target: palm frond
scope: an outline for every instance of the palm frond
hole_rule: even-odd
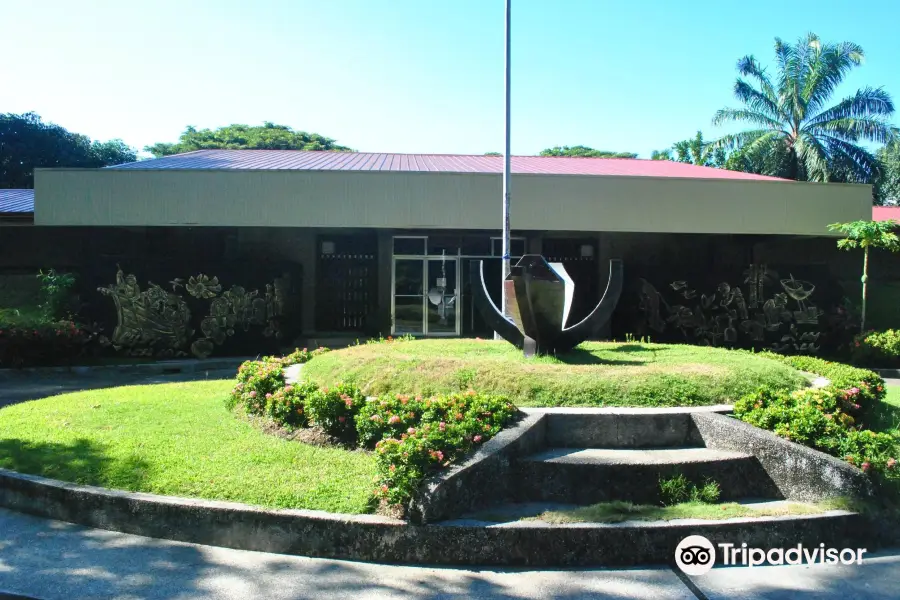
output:
[[[771,130],[782,130],[783,123],[761,112],[745,109],[724,108],[717,111],[714,116],[712,123],[717,126],[729,122],[744,122],[753,123]]]
[[[867,87],[859,90],[853,95],[842,100],[837,104],[819,113],[808,120],[806,125],[815,125],[840,118],[856,118],[870,116],[876,116],[889,117],[893,115],[895,108],[890,95],[882,88],[875,88]]]
[[[754,111],[758,113],[764,114],[775,120],[781,120],[777,100],[772,100],[763,92],[755,88],[747,82],[739,78],[735,84],[734,91],[735,97],[748,106]]]
[[[804,132],[815,134],[826,133],[834,137],[853,143],[864,140],[880,143],[890,143],[896,139],[896,131],[889,122],[880,117],[864,117],[858,118],[846,117],[804,126]]]
[[[790,115],[793,120],[799,120],[800,107],[798,103],[798,87],[797,82],[800,75],[798,61],[797,48],[790,44],[786,44],[779,38],[775,38],[775,53],[779,72],[777,85],[779,97],[779,106],[781,114]]]
[[[761,93],[776,106],[779,98],[775,90],[769,77],[765,70],[752,55],[746,55],[738,61],[737,67],[739,74],[755,79],[759,84]]]
[[[807,113],[818,111],[830,97],[849,71],[860,64],[864,56],[862,48],[856,44],[849,42],[842,42],[837,44],[826,44],[820,51],[814,55],[814,59],[809,66],[809,75],[804,84],[802,95],[807,108]]]
[[[809,134],[805,134],[798,137],[794,146],[798,161],[803,173],[798,173],[798,179],[810,181],[826,182],[830,180],[829,153],[825,146],[814,136]]]
[[[832,157],[833,171],[837,172],[843,170],[845,174],[844,180],[854,182],[861,182],[870,183],[879,171],[878,163],[875,156],[862,147],[828,135],[823,135],[819,138],[826,144]]]

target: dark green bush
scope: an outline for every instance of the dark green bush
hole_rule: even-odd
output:
[[[900,331],[889,329],[884,331],[868,331],[856,336],[851,347],[851,355],[853,363],[874,367],[883,367],[890,368],[900,366]]]
[[[84,354],[96,339],[96,332],[70,321],[44,322],[27,326],[13,325],[0,322],[0,368],[60,365],[70,363]]]

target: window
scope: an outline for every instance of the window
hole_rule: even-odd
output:
[[[424,256],[426,252],[426,237],[397,236],[393,238],[393,255],[405,255]]]
[[[512,237],[510,240],[510,257],[522,257],[526,252],[525,238],[519,237]],[[497,257],[503,257],[502,244],[502,238],[491,238],[491,246],[492,248],[491,255]]]

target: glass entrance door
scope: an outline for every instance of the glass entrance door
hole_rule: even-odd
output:
[[[426,334],[434,336],[445,335],[459,336],[459,326],[458,261],[457,257],[445,258],[439,259],[427,259],[427,274],[428,280]]]
[[[460,301],[459,294],[460,284],[459,261],[457,256],[444,257],[394,258],[393,275],[392,333],[396,335],[456,336],[460,335]]]
[[[398,334],[424,335],[425,331],[424,327],[425,277],[425,261],[419,257],[411,259],[394,259],[393,278],[394,283],[392,313],[392,334]]]

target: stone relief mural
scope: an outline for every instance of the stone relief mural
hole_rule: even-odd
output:
[[[189,277],[186,283],[180,277],[170,281],[171,292],[152,282],[142,291],[134,274],[125,274],[119,267],[115,283],[97,290],[112,299],[116,309],[117,322],[111,338],[101,338],[101,342],[123,353],[134,356],[183,357],[191,354],[198,358],[205,358],[239,330],[247,333],[253,327],[262,327],[263,336],[281,338],[280,317],[285,314],[290,286],[289,277],[276,278],[273,283],[266,285],[264,294],[236,285],[223,292],[217,277],[210,277],[204,274]],[[192,313],[188,299],[178,293],[182,288],[195,305],[208,300],[208,313],[199,318],[199,327],[192,326]]]
[[[768,343],[773,350],[784,353],[816,354],[819,350],[820,318],[824,313],[808,300],[815,290],[813,283],[796,279],[791,275],[784,279],[765,265],[754,264],[744,271],[742,285],[733,286],[727,282],[719,283],[715,290],[704,293],[692,288],[687,281],[674,281],[669,286],[678,298],[670,303],[648,280],[640,279],[640,308],[644,314],[650,329],[662,333],[670,329],[678,330],[689,342],[714,346],[745,346],[762,347]]]

